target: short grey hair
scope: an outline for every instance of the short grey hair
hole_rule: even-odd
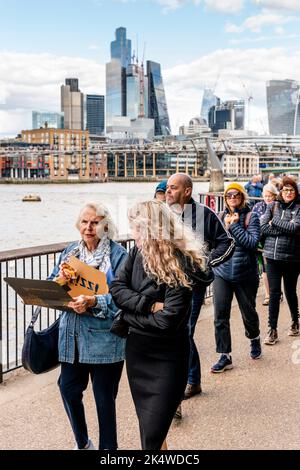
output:
[[[279,193],[275,185],[271,183],[269,183],[267,184],[263,187],[263,195],[264,195],[266,191],[267,191],[275,195],[276,197]]]
[[[89,208],[95,211],[96,216],[103,217],[103,219],[97,228],[97,234],[101,240],[104,231],[106,233],[109,239],[114,239],[117,235],[117,229],[114,223],[110,213],[106,206],[101,203],[89,202],[81,209],[77,220],[75,225],[78,230],[80,229],[81,216],[85,209]]]

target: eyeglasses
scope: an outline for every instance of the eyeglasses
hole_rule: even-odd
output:
[[[288,193],[295,193],[295,189],[291,188],[286,188],[281,190],[283,191],[281,192]]]
[[[228,199],[235,198],[233,199],[240,197],[241,195],[241,193],[240,192],[230,193],[230,192],[228,193],[224,196]]]

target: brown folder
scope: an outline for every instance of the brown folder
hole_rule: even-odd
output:
[[[52,281],[18,278],[8,277],[4,279],[17,293],[22,299],[25,304],[39,306],[61,310],[73,310],[67,307],[68,303],[73,299],[68,293],[65,288]]]

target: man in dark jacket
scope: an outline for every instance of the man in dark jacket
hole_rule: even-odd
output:
[[[205,206],[196,202],[192,197],[193,183],[188,174],[178,173],[170,177],[167,184],[166,199],[167,204],[180,214],[185,223],[206,243],[208,249],[209,263],[209,267],[213,268],[221,264],[232,256],[234,249],[234,241],[226,231],[217,216],[212,210]],[[192,304],[192,308],[190,320],[190,338],[191,346],[190,361],[188,383],[185,392],[184,398],[187,399],[202,392],[201,385],[201,368],[199,355],[193,338],[196,325],[204,299],[206,288],[201,285],[193,288]]]

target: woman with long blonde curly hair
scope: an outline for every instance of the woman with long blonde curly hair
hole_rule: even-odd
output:
[[[138,204],[129,211],[129,219],[133,238],[136,243],[111,287],[111,292],[116,304],[122,311],[123,319],[130,325],[126,348],[126,361],[128,378],[139,422],[142,450],[158,450],[166,447],[165,440],[175,412],[183,396],[188,375],[189,353],[189,337],[188,324],[192,295],[192,287],[194,283],[207,283],[211,281],[210,274],[206,269],[206,260],[201,242],[163,202],[153,200]]]

